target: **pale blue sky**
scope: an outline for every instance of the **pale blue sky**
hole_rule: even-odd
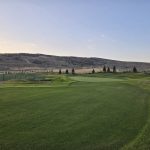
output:
[[[3,53],[25,52],[36,53],[43,53],[53,55],[80,56],[108,58],[113,59],[132,61],[145,61],[150,62],[150,0],[0,0],[0,52]]]

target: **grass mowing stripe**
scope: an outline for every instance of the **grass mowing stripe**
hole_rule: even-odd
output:
[[[125,81],[121,79],[105,78],[91,77],[84,77],[80,76],[76,76],[74,77],[70,77],[72,80],[86,82],[110,82],[121,81]]]

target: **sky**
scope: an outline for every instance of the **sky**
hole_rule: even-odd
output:
[[[150,62],[150,0],[0,0],[0,53],[39,53],[52,55],[67,56],[94,57],[106,58],[115,60],[134,61]]]

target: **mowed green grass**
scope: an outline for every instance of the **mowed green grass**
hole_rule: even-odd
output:
[[[15,87],[15,83],[13,83],[14,87],[7,86],[2,84],[0,90],[0,149],[9,150],[66,150],[87,150],[138,149],[149,148],[148,133],[150,125],[149,124],[149,102],[150,96],[149,91],[149,87],[146,82],[150,79],[141,78],[136,81],[134,80],[124,80],[117,76],[118,80],[110,77],[104,78],[95,76],[92,83],[92,77],[85,77],[84,82],[82,77],[61,77],[64,79],[55,81],[51,86],[51,83],[46,83],[45,86],[29,87],[20,82],[20,83],[15,82],[21,87]],[[63,86],[61,86],[62,80],[63,82]],[[50,88],[46,86],[50,84]]]
[[[124,81],[121,79],[116,79],[110,78],[106,78],[100,77],[102,78],[98,77],[91,77],[79,76],[78,76],[71,77],[72,80],[86,82],[111,82],[115,81],[113,82],[120,81]]]

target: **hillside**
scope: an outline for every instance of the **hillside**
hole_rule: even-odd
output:
[[[58,68],[70,68],[74,67],[76,68],[80,68],[103,67],[104,65],[107,66],[112,67],[115,65],[117,68],[125,71],[130,70],[135,66],[139,69],[137,70],[143,71],[150,70],[150,63],[136,62],[128,62],[112,60],[99,58],[91,57],[92,58],[80,57],[73,57],[55,56],[51,55],[35,54],[31,54],[21,53],[19,54],[0,54],[0,69],[1,71],[8,70],[15,70],[34,69],[39,69]]]

